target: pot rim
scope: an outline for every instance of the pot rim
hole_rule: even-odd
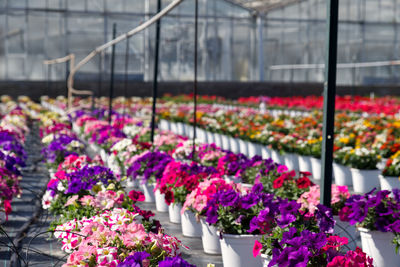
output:
[[[182,205],[178,203],[179,204],[172,202],[174,203],[172,203],[169,205],[167,206],[178,206],[179,208],[179,205],[181,210],[182,206]]]
[[[261,256],[260,254],[261,258],[269,260],[271,260],[271,257],[269,255],[265,254],[261,254]]]
[[[351,171],[362,172],[360,171],[367,172],[378,172],[376,171],[380,172],[382,170],[376,169],[360,169],[349,167],[351,170]]]
[[[380,235],[389,235],[393,238],[394,237],[394,233],[392,232],[384,232],[377,230],[371,230],[361,227],[357,227],[357,229],[361,234],[361,232],[367,234],[371,234],[369,235],[376,234],[377,236]]]
[[[379,178],[384,179],[400,179],[400,177],[396,176],[385,176],[381,174],[380,173]]]
[[[256,237],[257,238],[261,238],[262,236],[263,235],[258,235],[242,234],[243,235],[237,234],[230,234],[222,233],[219,231],[217,231],[217,235],[221,235],[223,239],[224,237],[225,236],[231,238],[236,238],[234,239],[243,238],[252,238]]]

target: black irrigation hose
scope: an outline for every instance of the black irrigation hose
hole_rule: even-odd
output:
[[[25,223],[17,233],[13,241],[14,247],[15,245],[16,250],[12,253],[10,261],[10,266],[21,267],[21,258],[24,262],[25,266],[27,266],[28,265],[19,253],[22,249],[23,242],[22,244],[22,242],[27,235],[28,232],[31,226],[36,222],[37,222],[43,212],[42,206],[40,201],[36,198],[35,204],[36,208],[34,213],[32,217]],[[46,186],[45,186],[39,195],[40,199],[44,194],[46,190]]]
[[[32,226],[41,218],[43,213],[43,209],[41,204],[41,200],[46,191],[47,187],[46,184],[38,194],[31,191],[35,197],[35,210],[31,218],[26,222],[22,226],[16,234],[14,238],[11,243],[12,243],[13,248],[10,260],[10,266],[15,267],[21,267],[21,261],[23,262],[24,266],[28,266],[28,262],[19,254],[23,249],[23,242]],[[34,168],[32,169],[36,171],[39,161],[34,161],[33,164]]]

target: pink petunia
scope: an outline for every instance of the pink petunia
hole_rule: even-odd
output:
[[[258,240],[256,240],[253,247],[253,256],[256,257],[259,255],[263,246],[262,245]]]
[[[68,200],[64,206],[65,207],[71,205],[73,205],[75,202],[79,197],[78,195],[75,195],[70,198]]]

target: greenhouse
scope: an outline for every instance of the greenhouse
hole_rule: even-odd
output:
[[[163,267],[318,267],[400,267],[400,70],[399,41],[400,1],[394,0],[72,0],[0,0],[0,259],[4,267],[40,266]]]

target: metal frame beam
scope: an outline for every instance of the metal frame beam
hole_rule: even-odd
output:
[[[321,195],[320,197],[321,203],[328,207],[331,207],[331,196],[332,174],[333,152],[334,132],[335,110],[336,80],[336,76],[337,70],[336,66],[337,62],[337,48],[338,26],[339,0],[327,0],[327,49],[325,69],[324,99],[323,110],[324,108],[323,119],[323,136],[321,156],[322,165],[321,172]]]

